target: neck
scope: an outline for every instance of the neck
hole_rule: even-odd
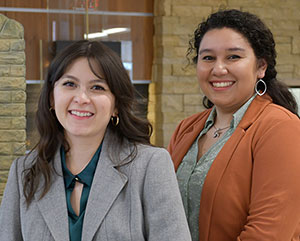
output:
[[[233,114],[233,113],[228,112],[224,112],[220,110],[216,107],[216,114],[217,114],[215,119],[215,123],[214,125],[219,128],[224,128],[230,126],[231,120],[232,122]]]
[[[72,172],[70,173],[76,174],[80,173],[88,164],[92,158],[99,146],[103,139],[103,136],[100,141],[98,137],[97,139],[91,138],[84,138],[78,137],[74,138],[67,137],[67,140],[70,147],[70,149],[66,155],[66,162],[68,169]]]

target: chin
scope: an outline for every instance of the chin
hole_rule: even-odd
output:
[[[81,130],[73,131],[69,131],[66,133],[70,136],[75,137],[82,137],[89,136],[89,132],[87,131],[85,131],[81,129]]]

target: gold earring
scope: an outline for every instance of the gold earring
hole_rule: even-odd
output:
[[[111,119],[112,124],[115,126],[117,126],[119,123],[119,116],[112,116]]]

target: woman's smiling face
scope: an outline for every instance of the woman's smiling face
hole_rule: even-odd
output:
[[[111,116],[117,114],[115,107],[115,97],[111,92],[104,78],[103,79],[96,76],[91,70],[87,59],[82,57],[72,62],[63,75],[55,84],[53,92],[53,109],[54,109],[58,120],[63,127],[67,139],[79,137],[88,137],[102,140]]]
[[[265,71],[267,66],[265,60],[257,60],[257,59],[251,46],[245,37],[233,29],[227,28],[209,30],[204,36],[200,44],[197,66],[197,76],[202,90],[209,100],[214,103],[217,108],[228,113],[233,113],[239,109],[254,93],[255,84],[257,80],[264,77]]]

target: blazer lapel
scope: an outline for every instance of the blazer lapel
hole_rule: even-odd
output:
[[[225,144],[217,156],[212,165],[206,177],[203,187],[201,198],[200,210],[199,219],[199,232],[201,240],[208,240],[209,234],[209,229],[211,221],[211,215],[213,208],[215,195],[220,182],[225,171],[229,163],[234,152],[247,130],[258,117],[265,108],[271,101],[270,97],[267,95],[259,98],[259,96],[255,98],[249,107],[241,121],[234,132],[230,138]]]
[[[187,123],[185,124],[189,126],[182,135],[184,136],[180,137],[180,141],[176,144],[177,148],[173,149],[172,152],[171,156],[174,164],[175,170],[176,172],[183,158],[186,154],[193,143],[201,131],[204,127],[206,121],[211,111],[211,109],[207,110],[205,115],[198,119],[193,123]]]
[[[113,145],[112,143],[108,143],[107,136],[104,139],[103,145],[98,164],[95,173],[86,209],[83,226],[82,236],[82,240],[91,241],[102,223],[105,217],[115,200],[126,184],[128,180],[127,176],[118,171],[113,163],[110,159],[108,151],[109,145]]]
[[[52,181],[52,185],[50,189],[44,197],[40,200],[38,200],[41,192],[41,190],[34,195],[37,201],[37,205],[50,231],[52,235],[56,241],[68,241],[69,239],[68,220],[68,216],[66,202],[65,190],[63,177],[61,165],[61,161],[59,147],[54,159],[54,163],[55,173]]]
[[[218,187],[227,166],[235,149],[246,132],[241,128],[237,127],[230,139],[227,142],[217,156],[209,170],[204,183],[201,196],[199,220],[199,233],[201,237],[200,240],[208,240],[209,231],[209,227],[211,222],[211,215],[214,203],[214,198]]]

